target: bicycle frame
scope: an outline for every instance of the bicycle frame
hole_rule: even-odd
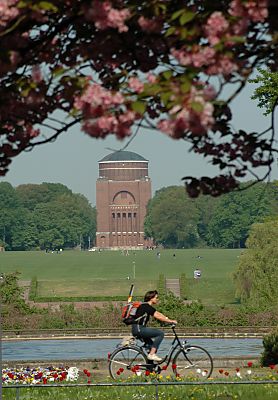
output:
[[[177,348],[179,348],[183,349],[184,347],[179,338],[175,330],[175,325],[172,325],[171,327],[174,334],[174,338],[166,355],[161,361],[156,364],[157,365],[164,364],[162,363],[166,362],[166,366],[168,367],[172,359],[174,353],[176,352]],[[145,354],[145,351],[144,346],[137,346],[142,350]],[[146,364],[145,366],[153,365],[153,363],[148,363],[150,364]]]

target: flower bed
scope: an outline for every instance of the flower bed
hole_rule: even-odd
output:
[[[37,398],[41,400],[52,400],[57,397],[61,400],[81,400],[90,399],[107,400],[112,398],[118,400],[137,399],[181,400],[185,398],[192,400],[233,399],[256,400],[278,400],[278,369],[276,365],[271,365],[267,368],[262,368],[255,366],[249,362],[241,368],[219,369],[214,371],[214,376],[204,382],[218,383],[213,385],[199,385],[194,386],[174,385],[168,385],[176,382],[180,384],[184,381],[164,369],[166,375],[151,373],[137,374],[137,368],[127,381],[131,383],[157,383],[157,388],[151,386],[121,387],[113,385],[110,379],[107,383],[109,387],[90,386],[94,381],[92,374],[88,369],[80,369],[73,367],[21,368],[17,369],[7,368],[3,370],[3,400],[10,400],[15,398],[15,392],[10,388],[19,384],[27,385],[20,389],[19,399],[29,400]],[[185,380],[192,384],[198,378],[191,376]],[[85,386],[75,387],[70,383],[85,383]],[[60,387],[49,385],[43,388],[44,384],[60,384]],[[239,383],[244,381],[244,385],[232,384],[234,382]],[[159,385],[166,382],[167,386]],[[261,383],[267,379],[268,383]],[[245,382],[250,380],[250,384]]]

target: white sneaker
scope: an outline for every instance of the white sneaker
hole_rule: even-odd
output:
[[[147,356],[148,360],[155,361],[159,362],[162,361],[162,358],[159,357],[155,354],[150,354]]]

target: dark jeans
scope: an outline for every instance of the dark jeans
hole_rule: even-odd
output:
[[[132,332],[133,336],[140,338],[142,338],[147,345],[154,348],[158,349],[164,337],[164,332],[158,329],[146,327],[141,325],[136,324],[132,324]]]

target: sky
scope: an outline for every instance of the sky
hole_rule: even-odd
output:
[[[36,147],[30,152],[23,153],[15,158],[10,166],[10,170],[5,177],[1,177],[0,182],[9,182],[15,187],[21,184],[49,182],[64,184],[75,193],[81,193],[88,199],[91,204],[95,206],[95,188],[98,175],[98,161],[114,150],[121,150],[129,140],[118,141],[111,135],[104,140],[91,138],[80,130],[77,125],[68,132],[63,134],[53,143],[43,145]],[[142,129],[125,150],[138,153],[149,161],[149,175],[151,179],[153,195],[160,188],[172,185],[183,185],[182,177],[192,175],[197,177],[206,176],[213,176],[219,173],[218,169],[209,164],[209,159],[188,152],[190,146],[183,141],[174,140],[160,132],[152,132]],[[254,87],[250,84],[234,102],[232,108],[234,114],[233,121],[234,128],[250,131],[262,131],[270,126],[270,117],[263,117],[263,111],[257,107],[256,102],[250,99]],[[277,156],[271,173],[271,180],[278,179]]]

